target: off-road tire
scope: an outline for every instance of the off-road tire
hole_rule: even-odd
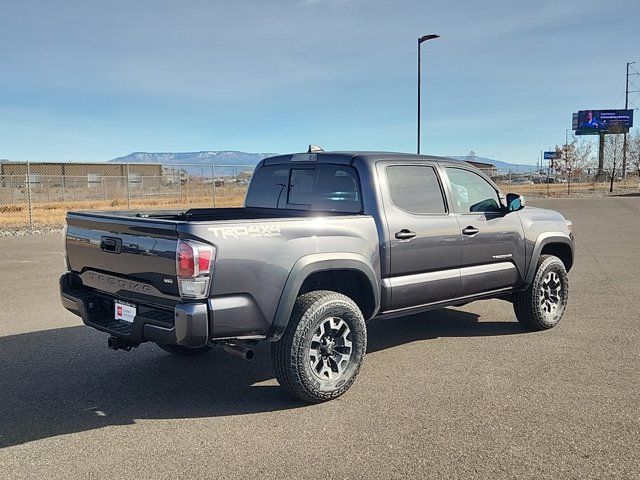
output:
[[[157,343],[156,345],[161,349],[173,355],[181,357],[186,357],[197,356],[202,355],[208,353],[212,348],[208,346],[192,347],[188,347],[180,345],[170,344]]]
[[[333,291],[319,290],[303,294],[296,300],[288,326],[280,340],[271,345],[272,358],[278,382],[287,392],[309,403],[319,403],[334,399],[340,396],[350,388],[357,376],[366,352],[367,339],[366,325],[362,313],[354,301],[342,294]],[[320,342],[311,340],[317,337],[319,331],[323,331],[329,321],[337,324],[341,319],[349,330],[348,337],[351,344],[351,352],[343,371],[339,373],[329,372],[337,377],[333,379],[318,378],[324,373],[317,371],[319,363],[311,359],[315,348]],[[328,339],[341,338],[339,333],[331,333]],[[336,346],[343,352],[349,351],[349,347]],[[326,365],[334,365],[328,359]],[[341,326],[341,332],[347,331]],[[344,345],[346,340],[340,340]]]
[[[526,290],[514,293],[513,298],[514,311],[518,320],[522,325],[531,330],[546,330],[554,327],[561,319],[567,304],[569,291],[569,284],[566,269],[562,261],[557,257],[550,255],[541,255],[538,261],[534,278],[530,286]],[[553,273],[558,278],[560,286],[556,311],[550,312],[546,311],[544,306],[545,298],[544,288],[545,282],[550,276],[554,278]]]

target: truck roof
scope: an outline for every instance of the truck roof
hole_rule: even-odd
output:
[[[369,163],[374,163],[381,160],[405,160],[409,161],[424,160],[433,162],[457,164],[464,163],[460,160],[440,156],[426,155],[421,155],[397,152],[355,151],[324,151],[311,153],[305,152],[279,155],[263,159],[257,166],[302,162],[334,163],[343,164],[350,164],[357,159]]]

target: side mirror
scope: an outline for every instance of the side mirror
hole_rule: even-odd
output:
[[[514,193],[508,193],[506,197],[507,207],[508,212],[521,210],[525,205],[525,197]]]

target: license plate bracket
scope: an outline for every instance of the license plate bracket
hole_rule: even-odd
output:
[[[127,323],[133,323],[137,312],[137,306],[126,302],[114,301],[114,316],[115,320],[121,321]]]

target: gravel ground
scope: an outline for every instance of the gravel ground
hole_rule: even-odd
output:
[[[327,404],[308,406],[289,398],[275,383],[267,346],[259,348],[254,363],[241,362],[217,349],[204,358],[175,359],[147,343],[129,354],[107,350],[106,335],[80,325],[79,320],[62,309],[57,296],[57,278],[63,268],[60,235],[36,235],[0,239],[0,288],[3,308],[0,317],[0,478],[76,479],[99,478],[383,478],[533,478],[566,479],[640,478],[640,391],[639,256],[635,253],[640,235],[640,198],[543,200],[531,203],[558,209],[573,220],[577,241],[576,265],[570,274],[571,296],[566,316],[556,329],[530,334],[519,327],[509,304],[496,299],[389,321],[373,320],[369,325],[369,352],[357,382],[345,396]]]
[[[0,237],[24,236],[39,235],[58,234],[62,233],[62,228],[59,226],[40,226],[31,230],[27,228],[17,229],[10,229],[0,230]]]

